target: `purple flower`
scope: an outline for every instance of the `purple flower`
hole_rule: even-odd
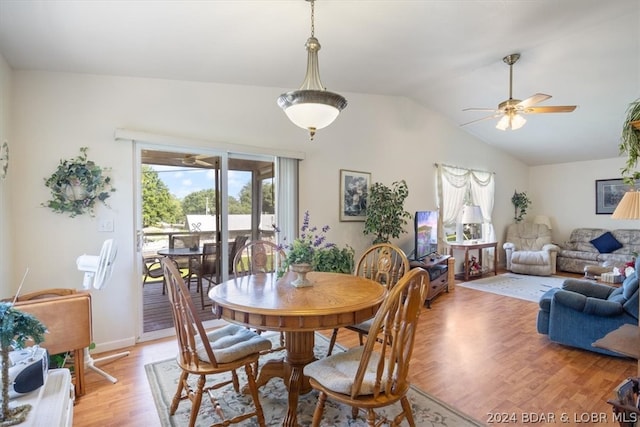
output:
[[[326,225],[320,228],[310,223],[310,216],[309,211],[305,211],[299,237],[288,243],[286,237],[282,238],[281,249],[288,250],[291,257],[299,256],[301,251],[304,251],[308,254],[313,254],[314,251],[336,247],[334,243],[327,242],[326,232],[330,230],[330,226]],[[280,229],[274,225],[275,232],[280,232]],[[294,249],[294,242],[297,254],[295,256],[292,250]]]

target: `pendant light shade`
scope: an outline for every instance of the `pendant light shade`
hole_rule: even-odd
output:
[[[313,140],[316,130],[330,125],[347,105],[347,100],[339,94],[327,91],[321,83],[319,72],[318,53],[321,47],[319,42],[314,36],[314,0],[306,0],[311,2],[311,35],[305,45],[308,54],[306,75],[300,89],[284,93],[278,98],[277,103],[285,112],[288,118],[296,125],[309,131],[311,140]]]

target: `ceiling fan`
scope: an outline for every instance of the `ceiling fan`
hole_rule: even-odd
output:
[[[197,166],[195,165],[206,167],[215,167],[217,164],[216,157],[212,157],[208,155],[200,155],[186,154],[181,160],[181,164],[188,166]]]
[[[464,126],[486,120],[501,117],[496,126],[497,129],[504,130],[508,129],[515,130],[521,128],[527,121],[521,114],[554,113],[572,112],[576,109],[576,105],[568,106],[534,106],[552,97],[546,94],[538,93],[524,100],[520,100],[512,98],[513,66],[520,58],[520,53],[514,53],[504,57],[503,60],[509,67],[509,99],[504,101],[499,104],[497,109],[489,108],[467,108],[462,111],[492,111],[494,114],[460,125]]]

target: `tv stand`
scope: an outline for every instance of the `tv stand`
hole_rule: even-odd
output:
[[[419,267],[425,269],[429,274],[429,281],[425,298],[425,304],[427,308],[431,308],[431,301],[442,292],[448,292],[455,288],[455,280],[454,276],[455,262],[455,258],[449,255],[441,255],[436,253],[419,260],[410,260],[410,268],[415,268]]]

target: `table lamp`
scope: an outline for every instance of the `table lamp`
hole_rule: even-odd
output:
[[[612,214],[612,219],[640,219],[640,193],[634,189],[625,193],[623,197]],[[638,359],[638,373],[640,376],[640,359]]]
[[[466,205],[462,207],[461,222],[463,229],[463,237],[465,241],[477,242],[482,236],[481,224],[484,222],[481,209],[478,205]]]
[[[640,192],[633,190],[625,193],[623,197],[617,206],[612,215],[612,219],[640,219]]]

